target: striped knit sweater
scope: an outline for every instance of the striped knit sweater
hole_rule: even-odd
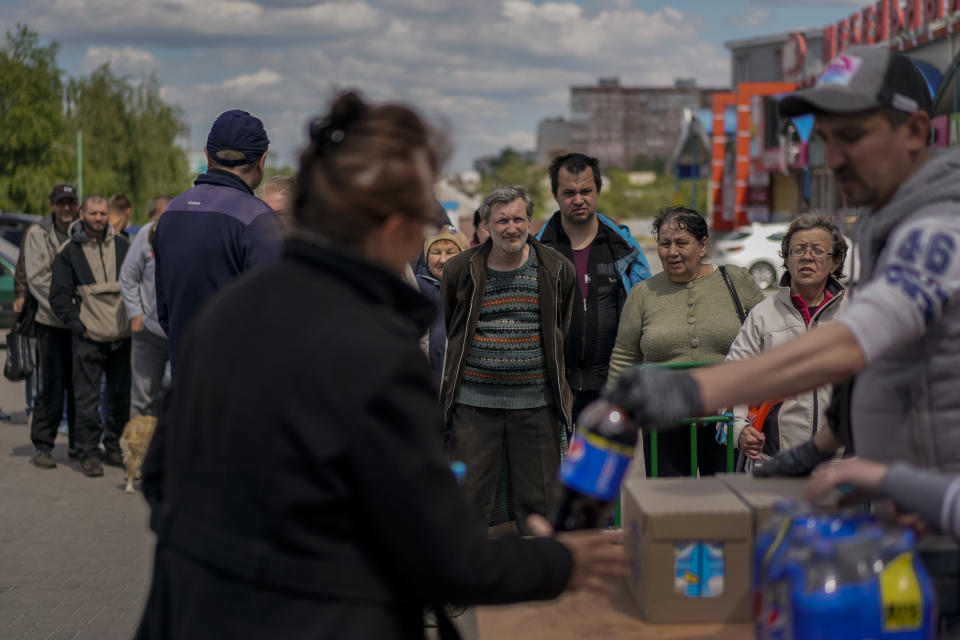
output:
[[[526,409],[549,405],[552,400],[551,388],[548,383],[541,327],[538,284],[538,264],[535,250],[530,252],[528,260],[517,270],[505,272],[488,269],[486,288],[479,318],[466,360],[462,381],[457,402],[471,406],[500,409]]]

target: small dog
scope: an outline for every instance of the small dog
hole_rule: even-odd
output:
[[[125,426],[120,439],[120,446],[125,467],[126,493],[134,493],[133,482],[141,478],[141,467],[157,424],[157,418],[152,416],[139,415],[132,418]]]

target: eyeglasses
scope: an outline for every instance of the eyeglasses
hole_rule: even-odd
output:
[[[810,247],[801,245],[793,248],[789,251],[789,255],[793,257],[800,257],[809,252],[814,258],[822,258],[828,255],[834,255],[823,248],[818,246]]]

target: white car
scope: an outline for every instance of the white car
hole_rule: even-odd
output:
[[[714,263],[718,265],[734,265],[742,267],[749,271],[761,289],[767,289],[777,286],[785,270],[780,253],[781,241],[790,224],[782,223],[755,223],[750,225],[739,227],[718,239],[715,244],[713,258]],[[857,266],[854,262],[854,248],[850,239],[846,237],[849,248],[844,266],[844,283],[850,282]]]

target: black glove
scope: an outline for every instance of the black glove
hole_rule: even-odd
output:
[[[808,441],[796,447],[782,451],[753,471],[753,477],[797,477],[808,476],[816,466],[832,457],[831,455],[821,453],[815,446],[812,440]]]
[[[654,367],[643,367],[626,369],[622,374],[604,394],[605,398],[612,403],[621,407],[626,411],[637,426],[645,430],[656,430],[667,429],[679,426],[682,419],[699,416],[702,412],[702,404],[699,388],[692,376],[687,372]]]

